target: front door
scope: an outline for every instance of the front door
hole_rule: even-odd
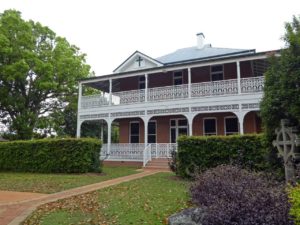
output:
[[[172,143],[176,143],[177,138],[182,135],[188,135],[188,124],[187,119],[183,118],[179,118],[175,119],[171,119],[170,122],[170,142]]]

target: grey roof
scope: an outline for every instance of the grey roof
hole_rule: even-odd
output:
[[[221,48],[217,48],[213,47],[212,48],[210,44],[209,45],[205,45],[202,49],[198,49],[195,45],[195,47],[191,47],[180,49],[172,53],[156,58],[156,60],[163,63],[164,64],[170,64],[188,61],[191,61],[205,59],[220,57],[226,57],[236,55],[240,55],[252,53],[255,53],[255,50],[251,49],[241,49]]]

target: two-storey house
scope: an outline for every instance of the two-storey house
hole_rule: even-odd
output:
[[[263,74],[266,70],[268,65],[267,57],[271,52],[257,52],[253,49],[216,48],[209,44],[204,44],[204,35],[200,32],[197,36],[197,46],[180,49],[174,52],[155,59],[147,55],[137,51],[130,56],[109,75],[97,76],[79,81],[79,95],[77,136],[80,137],[80,129],[82,122],[90,120],[102,120],[108,131],[107,143],[103,145],[102,157],[111,161],[132,161],[145,163],[154,158],[170,157],[170,151],[176,149],[176,138],[181,135],[226,135],[250,133],[259,133],[261,129],[261,121],[259,117],[259,103],[262,97],[264,80]],[[111,143],[111,128],[112,122],[119,122],[119,143]],[[97,89],[99,93],[95,95],[86,95],[82,93],[83,86]]]

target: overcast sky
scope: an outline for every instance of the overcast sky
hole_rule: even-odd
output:
[[[154,58],[172,52],[177,49],[196,45],[196,33],[203,32],[206,38],[206,43],[211,43],[213,47],[241,48],[262,51],[278,49],[285,46],[280,39],[284,33],[284,22],[292,20],[292,15],[300,15],[300,0],[220,0],[95,0],[0,0],[0,11],[2,12],[6,9],[17,9],[22,13],[22,17],[27,20],[31,19],[51,28],[57,35],[66,37],[69,42],[79,47],[83,53],[87,53],[87,61],[98,76],[110,73],[130,55],[136,50],[140,51]]]

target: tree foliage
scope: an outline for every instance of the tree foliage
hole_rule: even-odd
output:
[[[14,10],[6,10],[0,16],[0,121],[8,126],[11,132],[15,133],[19,139],[28,139],[32,137],[34,129],[40,120],[57,110],[61,110],[76,98],[77,88],[77,80],[91,75],[89,66],[85,63],[85,55],[80,52],[79,48],[71,44],[64,38],[58,36],[49,28],[33,21],[26,21],[21,18],[21,13]]]
[[[280,119],[289,119],[294,126],[300,126],[300,17],[295,17],[294,15],[292,23],[285,23],[285,29],[286,31],[283,40],[285,41],[286,49],[281,50],[280,57],[276,57],[274,56],[269,59],[271,64],[266,74],[265,79],[264,96],[261,105],[261,114],[266,131],[269,137],[273,136],[275,128],[280,126]]]

